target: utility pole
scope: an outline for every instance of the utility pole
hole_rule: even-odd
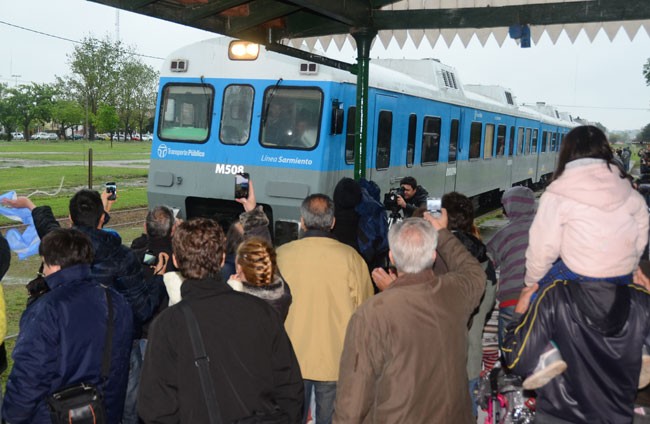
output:
[[[21,76],[23,75],[13,74],[10,76],[15,79],[15,86],[17,86],[18,77],[19,78],[23,77]]]

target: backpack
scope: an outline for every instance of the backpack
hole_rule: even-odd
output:
[[[388,221],[386,211],[383,205],[379,200],[379,196],[380,190],[376,183],[362,178],[359,182],[361,187],[362,195],[362,201],[354,208],[359,216],[359,225],[357,237],[360,252],[367,263],[371,264],[388,252]]]

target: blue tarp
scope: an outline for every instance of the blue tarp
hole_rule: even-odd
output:
[[[28,226],[22,233],[16,229],[9,229],[6,233],[6,238],[10,247],[18,256],[21,260],[38,253],[38,249],[40,244],[40,240],[34,225],[32,215],[30,210],[26,208],[15,208],[5,207],[2,203],[2,199],[16,199],[16,193],[12,191],[0,195],[0,214],[12,220],[21,222]]]

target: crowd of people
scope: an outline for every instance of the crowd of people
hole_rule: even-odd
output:
[[[507,189],[501,199],[508,222],[485,244],[475,223],[473,200],[458,192],[445,193],[439,215],[427,211],[427,192],[412,176],[402,179],[396,201],[405,218],[388,228],[387,216],[374,183],[343,178],[332,194],[310,194],[300,206],[301,238],[274,248],[266,214],[257,203],[252,180],[238,220],[225,228],[208,218],[178,219],[172,209],[158,204],[147,213],[144,233],[127,248],[117,232],[105,228],[112,202],[105,193],[82,189],[69,200],[72,228],[62,229],[48,206],[36,206],[29,198],[3,199],[4,206],[30,209],[40,239],[41,277],[30,283],[30,301],[23,315],[2,406],[2,419],[8,423],[50,423],[61,392],[82,384],[100,393],[101,408],[91,412],[109,423],[332,423],[476,423],[477,387],[482,376],[482,337],[487,317],[496,304],[499,311],[499,339],[504,369],[523,379],[523,386],[537,391],[537,423],[632,423],[636,390],[650,382],[650,280],[639,268],[649,233],[648,206],[632,184],[624,164],[617,160],[604,134],[592,125],[573,129],[563,141],[553,179],[536,206],[535,194],[525,186]],[[0,235],[0,280],[9,266],[9,246]],[[0,334],[6,333],[6,318],[0,313]],[[74,413],[89,413],[81,406]]]

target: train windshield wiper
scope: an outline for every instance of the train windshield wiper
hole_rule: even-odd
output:
[[[279,86],[283,80],[283,78],[279,78],[274,86],[270,91],[265,106],[265,108],[262,119],[262,128],[264,128],[266,123],[268,114],[272,100]]]

